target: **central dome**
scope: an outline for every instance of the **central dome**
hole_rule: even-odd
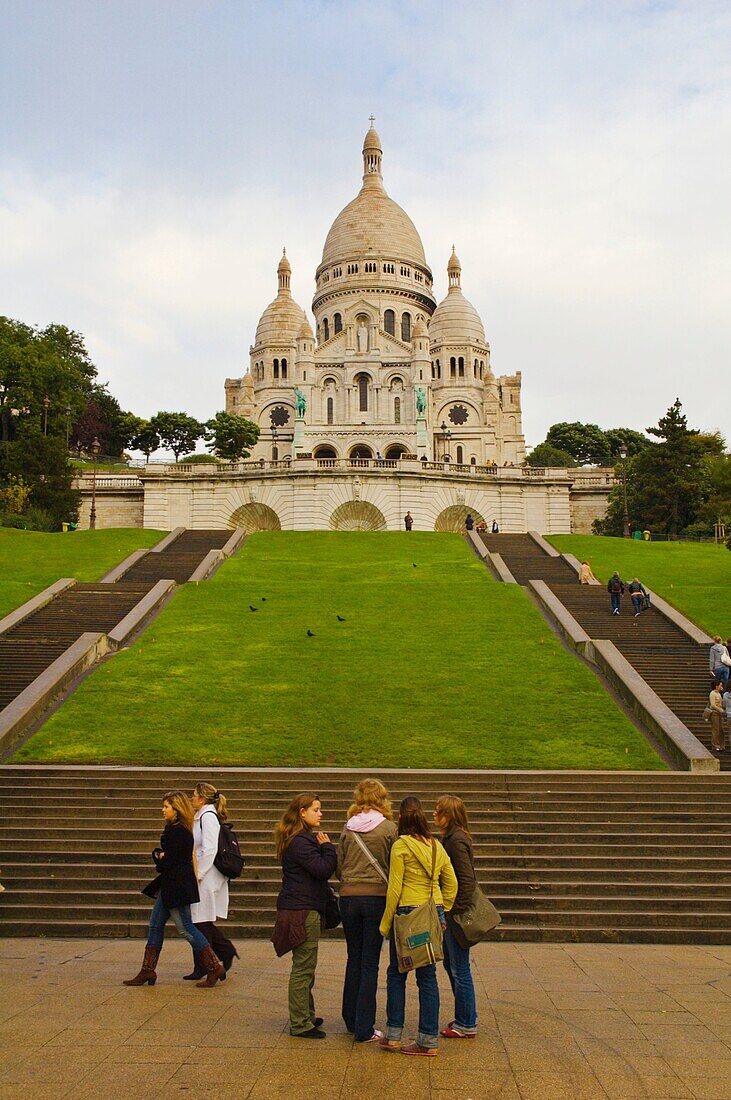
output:
[[[324,245],[321,266],[363,256],[373,255],[405,261],[427,269],[423,244],[414,224],[405,212],[385,191],[381,174],[381,143],[375,130],[372,126],[366,136],[363,149],[364,167],[363,185],[360,192],[339,214],[331,226]]]

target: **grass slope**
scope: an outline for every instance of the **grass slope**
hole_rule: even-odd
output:
[[[626,582],[636,575],[651,591],[655,591],[688,617],[712,635],[720,633],[725,639],[731,631],[731,553],[724,548],[709,544],[669,542],[657,543],[587,535],[560,535],[547,538],[559,551],[572,553],[580,560],[588,560],[598,578],[606,582],[616,568]]]
[[[163,536],[163,532],[147,529],[107,529],[96,531],[78,531],[71,533],[46,533],[0,528],[0,618],[22,604],[60,578],[72,577],[82,582],[92,582],[97,580],[134,550],[154,546]]]
[[[208,583],[185,586],[137,644],[97,669],[16,756],[18,760],[174,764],[498,767],[659,768],[665,766],[584,666],[563,650],[521,589],[495,583],[459,536],[432,533],[276,533],[257,534]]]

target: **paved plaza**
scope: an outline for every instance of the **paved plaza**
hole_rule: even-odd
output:
[[[286,1030],[287,959],[276,960],[269,942],[246,941],[228,981],[214,990],[200,990],[180,980],[190,961],[188,947],[173,939],[162,952],[156,988],[125,988],[119,983],[136,972],[144,945],[132,940],[19,940],[0,940],[0,1100],[83,1100],[105,1096],[120,1100],[187,1094],[197,1098],[269,1098],[313,1095],[322,1100],[356,1097],[444,1100],[595,1098],[688,1098],[730,1100],[731,1088],[731,947],[483,944],[473,952],[481,1030],[477,1041],[443,1041],[437,1059],[412,1059],[352,1043],[338,1014],[345,947],[338,941],[323,941],[316,991],[318,1011],[326,1018],[327,1040],[314,1042],[292,1039]],[[409,979],[407,1034],[415,1033],[416,988]],[[448,1023],[450,1000],[442,973],[443,1021]],[[385,991],[379,1002],[381,1024],[385,1007]],[[382,986],[385,990],[385,951],[382,960]]]

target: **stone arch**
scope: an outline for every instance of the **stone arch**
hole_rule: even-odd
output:
[[[336,448],[330,444],[321,444],[316,447],[313,453],[313,457],[317,459],[336,459],[338,456]]]
[[[228,527],[243,528],[250,533],[260,531],[281,530],[281,523],[279,518],[272,508],[259,502],[252,502],[238,508],[231,516],[228,522]]]
[[[370,502],[358,500],[344,502],[335,509],[330,518],[330,529],[337,530],[380,531],[387,529],[387,524],[382,512]]]
[[[351,459],[371,459],[374,457],[372,448],[368,444],[362,443],[358,443],[351,447],[348,456]]]
[[[438,532],[452,532],[465,533],[465,519],[469,513],[476,523],[484,521],[484,517],[475,509],[462,504],[449,506],[441,511],[435,522],[434,530]]]
[[[385,458],[390,460],[394,459],[398,459],[404,454],[408,453],[408,449],[404,444],[398,443],[388,445],[385,451]]]

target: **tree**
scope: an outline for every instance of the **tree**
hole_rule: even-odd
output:
[[[627,428],[613,428],[604,431],[610,447],[609,456],[614,462],[619,459],[622,448],[626,450],[628,456],[632,456],[638,453],[651,442],[643,433]]]
[[[172,451],[177,462],[183,452],[194,451],[197,441],[205,435],[205,426],[200,422],[184,413],[178,412],[159,412],[151,419],[150,424],[160,437],[161,445]]]
[[[588,462],[597,463],[605,461],[609,455],[611,449],[606,434],[596,425],[577,422],[563,422],[552,425],[546,436],[546,443],[573,456],[579,464]]]
[[[572,454],[556,447],[547,442],[543,442],[535,447],[527,458],[527,464],[533,467],[576,467],[578,463]]]
[[[210,449],[220,458],[230,461],[235,461],[249,456],[251,447],[255,445],[259,437],[260,429],[258,425],[240,416],[219,411],[214,417],[206,422],[205,427],[207,429],[205,437]]]
[[[160,435],[154,426],[148,421],[143,420],[138,431],[128,442],[129,447],[134,450],[141,451],[145,456],[147,462],[149,462],[150,454],[159,448],[160,444]]]
[[[59,529],[62,522],[77,519],[81,495],[72,488],[73,470],[69,460],[64,438],[43,434],[37,423],[27,420],[18,425],[16,440],[12,443],[0,446],[0,484],[9,485],[12,477],[21,477],[31,490],[28,505],[45,511],[52,517],[54,528]]]
[[[650,443],[626,462],[625,474],[627,485],[628,512],[631,524],[675,537],[696,522],[707,494],[708,446],[713,446],[696,430],[689,430],[680,400],[676,400],[656,426],[646,430],[660,442]],[[594,524],[595,532],[601,534],[622,534],[623,486],[619,483],[611,489],[607,512],[603,520]]]

